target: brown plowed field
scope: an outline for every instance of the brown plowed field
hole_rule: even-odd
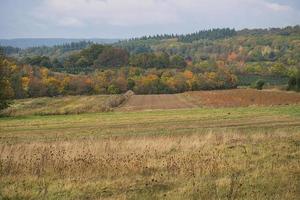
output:
[[[165,109],[171,109],[190,108],[198,107],[201,105],[196,102],[192,100],[194,99],[189,99],[189,97],[182,94],[165,94],[161,95],[134,95],[122,106],[117,110],[123,111],[140,110]]]
[[[127,102],[117,109],[119,111],[132,111],[141,110],[164,109],[177,109],[184,108],[207,107],[242,107],[255,105],[258,106],[284,105],[293,104],[300,104],[300,93],[280,91],[275,91],[267,90],[261,91],[250,89],[236,89],[234,90],[206,91],[190,92],[179,94],[148,95],[133,95]]]
[[[188,96],[198,102],[203,106],[212,107],[242,107],[254,105],[261,106],[281,105],[296,104],[300,104],[300,93],[290,92],[271,90],[265,90],[261,91],[250,89],[238,89],[234,90],[209,91],[189,92],[184,94]]]

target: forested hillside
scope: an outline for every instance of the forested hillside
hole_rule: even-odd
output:
[[[197,68],[197,70],[211,70],[219,66],[227,67],[237,73],[258,74],[284,76],[291,75],[299,65],[300,59],[300,26],[293,27],[266,29],[259,29],[235,31],[234,29],[216,29],[183,35],[161,35],[144,37],[121,41],[110,46],[93,44],[89,42],[82,42],[50,47],[40,47],[30,48],[23,50],[10,47],[3,48],[6,55],[15,57],[19,62],[32,65],[48,67],[56,71],[63,71],[71,73],[90,72],[96,69],[101,69],[114,68],[124,66],[132,66],[144,68],[184,68],[188,65]]]
[[[299,90],[300,86],[299,76],[300,60],[300,26],[279,29],[261,29],[236,31],[231,29],[216,29],[184,35],[161,35],[137,38],[119,42],[112,45],[103,45],[86,42],[73,43],[51,47],[37,47],[25,49],[21,49],[10,47],[3,47],[2,51],[5,56],[1,58],[6,76],[6,89],[12,98],[20,98],[44,96],[53,96],[69,94],[116,94],[132,90],[139,94],[175,93],[194,90],[202,90],[234,88],[240,85],[248,85],[260,79],[264,79],[270,83],[288,85],[288,89]]]
[[[194,67],[205,68],[210,68],[219,65],[223,65],[234,70],[238,73],[245,73],[286,76],[292,73],[299,66],[300,58],[300,26],[296,26],[279,29],[259,29],[235,31],[228,29],[217,29],[205,32],[201,31],[193,34],[181,35],[166,35],[151,37],[144,37],[140,39],[134,39],[118,43],[117,46],[127,49],[132,55],[139,54],[137,55],[145,54],[152,58],[152,52],[162,52],[166,53],[170,56],[180,56],[193,63]]]

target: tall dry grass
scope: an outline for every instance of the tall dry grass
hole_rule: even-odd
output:
[[[296,173],[300,171],[299,162],[299,132],[290,133],[285,131],[243,133],[225,130],[221,132],[209,132],[202,134],[167,136],[128,136],[110,137],[95,140],[89,139],[66,141],[44,142],[35,142],[0,145],[0,175],[2,182],[0,186],[0,193],[3,198],[46,199],[180,199],[297,199],[299,192],[299,177]]]

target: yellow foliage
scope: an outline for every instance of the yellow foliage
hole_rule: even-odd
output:
[[[168,77],[167,79],[166,77],[165,84],[170,88],[175,89],[176,83],[175,79],[173,78],[175,77]]]
[[[17,65],[13,64],[15,65],[11,65],[10,67],[12,72],[16,72],[18,68],[17,69]]]
[[[29,87],[30,78],[28,77],[22,77],[21,80],[22,84],[22,88],[27,91]]]
[[[157,75],[151,74],[147,76],[144,78],[145,83],[146,82],[147,84],[147,82],[151,82],[156,80],[159,79]]]
[[[41,68],[40,71],[41,74],[43,79],[47,78],[49,74],[49,70],[46,68]]]
[[[217,78],[217,74],[214,72],[207,72],[209,73],[205,73],[208,79],[213,80]]]

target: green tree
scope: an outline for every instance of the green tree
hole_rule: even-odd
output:
[[[105,67],[119,67],[128,65],[129,55],[127,51],[119,48],[115,48],[109,47],[107,49],[106,47],[98,57],[96,61],[95,59],[94,66],[98,68]]]
[[[176,56],[172,56],[170,59],[170,66],[176,68],[182,68],[186,67],[186,63],[183,57],[178,55],[174,55]]]
[[[133,79],[129,78],[127,81],[127,87],[129,90],[133,90],[135,85],[135,81]]]
[[[265,85],[265,81],[260,79],[261,80],[257,80],[254,84],[254,88],[258,90],[262,90],[264,85]]]
[[[109,94],[119,94],[120,93],[120,89],[116,86],[113,84],[111,85],[109,85],[108,90],[107,90]]]
[[[296,75],[294,75],[289,78],[288,85],[288,90],[291,90],[300,91],[300,69],[298,69],[296,73],[294,74]]]

